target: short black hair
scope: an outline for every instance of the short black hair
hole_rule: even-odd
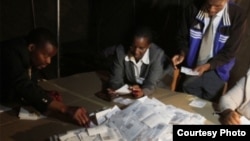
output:
[[[51,31],[47,29],[42,27],[37,27],[39,28],[36,28],[29,32],[29,34],[27,36],[27,43],[30,44],[34,44],[38,46],[39,47],[43,47],[45,43],[49,42],[51,44],[55,47],[57,47],[57,43],[55,39],[55,37]]]
[[[133,38],[138,37],[142,37],[147,38],[149,43],[153,42],[153,35],[152,30],[148,27],[140,27],[136,28],[136,29],[133,35]]]

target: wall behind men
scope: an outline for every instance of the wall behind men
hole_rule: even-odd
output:
[[[60,61],[62,76],[66,76],[76,73],[87,71],[91,71],[97,69],[101,69],[102,60],[98,57],[102,51],[111,46],[122,42],[126,39],[128,34],[135,26],[142,25],[149,25],[155,32],[156,38],[155,42],[161,46],[165,50],[168,55],[172,55],[175,49],[174,36],[177,31],[180,20],[179,17],[184,7],[194,0],[60,0],[61,16],[60,38],[61,42]],[[28,31],[34,28],[32,12],[32,0],[0,0],[0,41],[26,35]],[[57,0],[33,0],[34,3],[36,26],[40,26],[47,27],[56,34],[57,10]],[[234,84],[245,72],[247,70],[250,59],[249,55],[247,53],[250,51],[249,42],[250,31],[247,27],[246,33],[237,56],[237,63],[231,74],[230,84]],[[51,65],[45,71],[45,75],[48,78],[52,78],[56,77],[56,57]],[[249,12],[250,0],[236,0],[234,1],[247,11],[248,21],[250,20],[250,10]]]

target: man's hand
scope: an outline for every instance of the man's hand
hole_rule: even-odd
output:
[[[199,73],[200,76],[205,72],[209,70],[211,65],[208,63],[206,64],[205,64],[198,66],[194,69],[193,70]]]
[[[50,97],[54,100],[55,100],[59,102],[63,102],[63,99],[61,95],[58,91],[53,90],[51,91],[46,91]]]
[[[82,126],[89,127],[90,120],[89,119],[88,112],[84,109],[86,108],[80,107],[69,106],[66,111],[66,115],[67,114],[80,125]]]
[[[116,91],[110,88],[108,88],[107,91],[108,95],[110,99],[113,99],[119,95],[115,92]]]
[[[49,105],[49,109],[54,111],[58,111],[62,113],[62,114],[66,114],[67,115],[74,120],[80,125],[88,127],[89,126],[89,122],[90,122],[88,114],[86,110],[82,107],[72,106],[68,106],[63,103],[56,100],[52,100],[52,101]]]
[[[175,69],[177,69],[177,65],[178,65],[183,62],[184,58],[184,56],[182,55],[177,54],[179,55],[174,55],[172,58],[172,62]]]
[[[129,88],[132,92],[132,94],[131,92],[132,96],[136,97],[134,98],[139,98],[144,96],[144,94],[142,90],[139,85],[134,85]]]
[[[228,109],[224,111],[220,114],[219,122],[220,120],[221,124],[226,125],[236,125],[240,124],[240,116],[237,112],[230,109]]]

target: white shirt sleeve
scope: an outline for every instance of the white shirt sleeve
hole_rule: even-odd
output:
[[[219,109],[221,112],[227,109],[230,109],[234,110],[236,109],[242,104],[244,96],[245,79],[247,78],[244,77],[240,79],[233,88],[230,89],[226,94],[222,96],[219,102]]]

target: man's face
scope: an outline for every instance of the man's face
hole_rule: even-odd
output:
[[[215,15],[224,8],[225,4],[227,4],[228,0],[207,0],[206,5],[206,9],[209,14],[209,16],[213,16]]]
[[[44,68],[51,63],[51,58],[56,55],[57,50],[52,44],[48,43],[47,43],[42,47],[38,47],[34,45],[34,47],[30,50],[31,54],[31,57],[32,65],[38,69],[42,69]]]
[[[137,61],[141,59],[145,53],[148,48],[149,48],[150,44],[147,38],[143,37],[136,37],[135,36],[134,41],[131,47],[131,52],[134,57],[136,60]]]

